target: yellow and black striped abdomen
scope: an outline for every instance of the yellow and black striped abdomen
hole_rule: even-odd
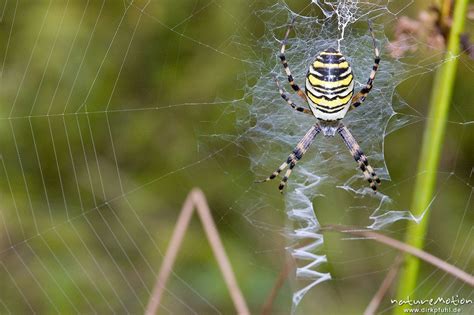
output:
[[[333,49],[327,49],[319,54],[309,68],[306,79],[305,92],[314,115],[319,119],[329,121],[342,119],[345,115],[349,107],[353,95],[354,85],[354,80],[351,68],[349,64],[341,53]]]

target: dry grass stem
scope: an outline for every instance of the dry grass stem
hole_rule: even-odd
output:
[[[328,225],[321,228],[322,230],[331,231],[336,231],[369,238],[409,254],[429,263],[438,268],[459,279],[473,287],[474,287],[474,276],[469,274],[453,265],[450,264],[431,254],[412,246],[382,234],[368,230],[354,229],[350,227],[335,225]]]
[[[268,315],[272,314],[272,308],[274,301],[276,298],[278,293],[288,277],[289,274],[291,269],[292,264],[291,260],[287,259],[284,265],[281,270],[276,282],[266,300],[262,308],[261,315]]]
[[[379,307],[383,299],[393,283],[399,270],[401,264],[403,260],[403,255],[399,254],[396,258],[392,266],[383,281],[381,285],[374,296],[364,312],[364,315],[374,315]]]
[[[197,209],[198,215],[201,221],[207,237],[224,279],[238,314],[241,315],[246,315],[250,314],[245,300],[238,285],[228,257],[220,238],[204,194],[200,189],[194,188],[187,197],[182,208],[161,267],[157,279],[155,286],[146,309],[146,315],[152,315],[156,314],[161,302],[162,295],[165,290],[167,281],[172,270],[176,256],[179,250],[194,210]]]

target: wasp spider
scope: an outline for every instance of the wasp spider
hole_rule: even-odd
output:
[[[310,66],[306,76],[305,91],[301,90],[294,80],[285,56],[285,50],[287,39],[293,24],[294,18],[289,26],[283,41],[279,57],[287,76],[290,85],[295,92],[309,105],[309,109],[297,106],[284,91],[276,78],[276,82],[281,96],[294,110],[307,114],[312,115],[318,119],[317,123],[313,125],[296,146],[285,162],[267,178],[259,182],[265,182],[273,179],[288,167],[279,185],[280,192],[282,192],[295,165],[303,156],[317,135],[322,132],[324,136],[334,136],[337,132],[342,138],[374,192],[378,189],[376,183],[380,185],[380,181],[357,142],[348,129],[340,120],[345,117],[346,113],[362,104],[371,90],[379,66],[380,58],[373,31],[369,20],[369,28],[372,38],[375,56],[373,67],[366,85],[356,94],[354,94],[354,79],[350,65],[341,52],[332,48],[320,52]]]

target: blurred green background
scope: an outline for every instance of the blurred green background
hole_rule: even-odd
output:
[[[252,312],[259,313],[285,262],[286,239],[269,226],[285,227],[284,204],[274,185],[255,187],[246,146],[232,141],[239,132],[233,107],[244,97],[249,60],[270,57],[252,53],[265,29],[255,12],[271,5],[269,1],[194,0],[170,1],[84,1],[5,1],[0,2],[0,53],[2,62],[0,92],[0,313],[143,313],[183,201],[192,187],[198,186],[205,192],[240,286]],[[474,62],[463,54],[459,67],[438,179],[437,195],[434,199],[426,250],[469,272],[473,271],[472,196],[474,109],[471,96],[474,79]],[[301,305],[300,314],[361,314],[373,295],[398,253],[371,241],[346,241],[342,235],[327,234],[325,248],[329,262],[326,267],[336,279],[313,290]],[[194,217],[179,254],[160,313],[185,314],[231,314],[235,311],[199,221]],[[416,168],[434,69],[425,69],[421,74],[407,78],[396,90],[408,105],[401,114],[413,117],[414,122],[386,136],[384,145],[386,162],[393,181],[383,185],[396,188],[398,209],[409,208],[415,176],[421,176]],[[324,190],[324,197],[317,198],[318,219],[324,224],[357,222],[371,212],[357,213],[349,210],[355,199],[341,190]],[[471,288],[423,263],[417,294],[422,297],[437,295],[473,297]],[[415,18],[427,7],[427,1],[416,0],[408,3],[390,3],[390,12]],[[288,281],[280,291],[274,305],[274,314],[288,314],[291,306],[292,287]],[[442,59],[442,53],[424,45],[403,62],[419,65],[424,60]],[[388,14],[385,35],[393,39],[396,18]],[[404,223],[396,223],[388,232],[395,237],[403,237]],[[259,200],[249,200],[251,190],[259,190]],[[258,214],[249,216],[247,205],[258,208]],[[468,20],[466,31],[474,34],[474,23]],[[295,2],[290,5],[301,9],[310,2]],[[388,313],[388,302],[381,309]],[[390,58],[384,48],[383,58]]]

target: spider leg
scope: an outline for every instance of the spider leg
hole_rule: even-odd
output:
[[[302,112],[306,114],[312,115],[312,111],[309,109],[298,106],[290,99],[288,95],[286,95],[277,78],[275,76],[275,80],[281,96],[288,104],[290,106],[295,110],[299,112]]]
[[[280,182],[279,189],[282,194],[284,188],[293,169],[296,164],[304,155],[316,136],[321,130],[321,129],[318,123],[310,128],[303,138],[301,139],[287,159],[283,164],[268,177],[266,179],[256,182],[265,182],[269,181],[273,179],[281,173],[285,169],[288,167],[288,169]]]
[[[359,145],[348,129],[348,128],[341,124],[337,131],[341,136],[344,142],[350,151],[355,161],[358,163],[359,167],[363,173],[365,178],[369,183],[370,187],[376,192],[377,191],[376,182],[378,185],[382,184],[380,180],[373,169],[370,165],[367,158],[361,149]]]
[[[354,109],[362,104],[373,87],[373,83],[375,79],[377,71],[379,67],[380,59],[380,55],[379,50],[376,45],[376,42],[373,30],[369,19],[369,28],[372,38],[374,49],[375,58],[374,59],[374,64],[368,80],[366,84],[357,94],[353,96],[351,103],[350,110]]]
[[[288,37],[295,20],[294,16],[290,23],[284,38],[282,42],[282,46],[280,52],[279,57],[286,73],[288,80],[289,83],[292,88],[303,100],[307,101],[306,95],[304,93],[300,88],[294,81],[294,79],[289,68],[287,60],[286,61],[285,51]]]

